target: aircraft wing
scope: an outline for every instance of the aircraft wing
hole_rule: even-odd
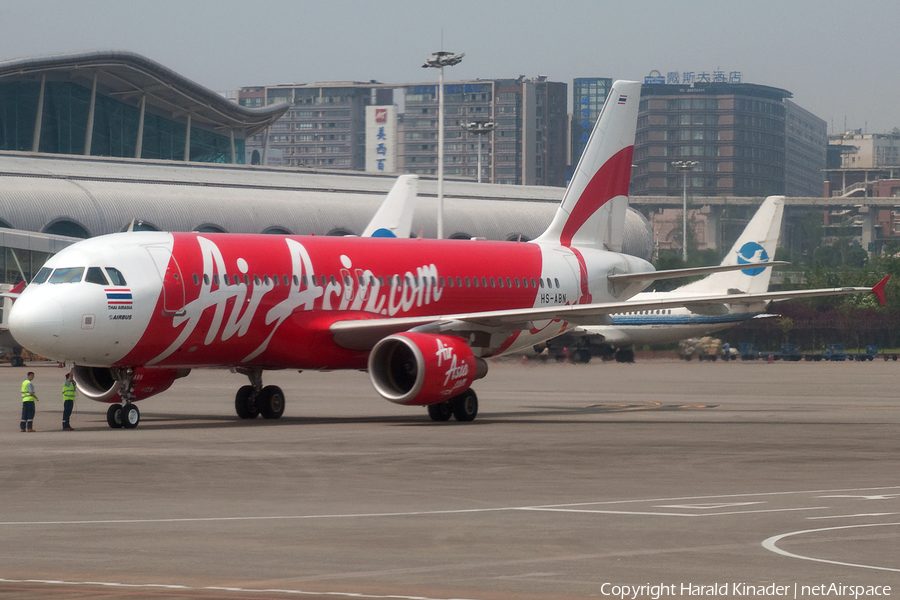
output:
[[[742,302],[751,303],[826,295],[839,295],[870,292],[876,293],[882,301],[885,278],[874,287],[850,287],[751,294],[723,294],[641,301],[629,301],[576,305],[553,306],[431,316],[384,319],[366,319],[337,321],[329,327],[335,342],[346,348],[354,350],[369,350],[381,339],[392,334],[410,330],[427,333],[448,333],[474,339],[483,334],[497,333],[530,327],[533,322],[556,320],[582,325],[603,324],[605,316],[614,313],[680,307],[692,304],[700,306]]]
[[[883,292],[884,285],[890,276],[886,276],[881,282],[872,288],[851,287],[839,288],[826,288],[802,290],[781,291],[723,296],[721,301],[712,303],[705,299],[684,299],[683,306],[691,310],[698,308],[696,312],[705,313],[702,307],[708,307],[714,304],[727,305],[741,304],[745,305],[804,298],[840,295],[865,291],[870,291],[876,295],[883,307],[885,303]]]
[[[633,273],[615,274],[607,276],[612,283],[625,283],[644,282],[648,284],[658,280],[705,275],[713,273],[770,267],[791,264],[784,261],[767,261],[730,265],[717,265],[713,266]]]

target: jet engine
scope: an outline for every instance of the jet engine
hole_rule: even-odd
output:
[[[119,394],[123,381],[117,376],[117,372],[125,369],[77,366],[74,369],[74,378],[78,391],[90,399],[100,402],[115,403],[120,402],[121,398]],[[134,368],[134,396],[132,400],[140,400],[163,392],[169,388],[176,379],[186,376],[191,371],[187,369],[160,369]]]
[[[476,358],[464,340],[455,336],[408,332],[387,336],[376,344],[369,356],[368,369],[374,387],[382,396],[394,403],[406,405],[428,405],[443,402],[466,391],[476,379],[484,377],[487,372],[487,364],[482,358]]]

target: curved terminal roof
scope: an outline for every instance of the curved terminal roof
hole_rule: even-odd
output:
[[[282,103],[256,108],[243,107],[155,62],[138,54],[121,51],[97,51],[55,55],[6,61],[0,61],[0,81],[29,78],[38,80],[45,75],[76,82],[90,89],[95,73],[99,88],[105,94],[125,101],[136,100],[145,95],[149,105],[169,114],[191,114],[194,123],[203,123],[212,128],[244,131],[246,137],[250,137],[280,118],[289,107],[290,103]]]
[[[61,223],[72,224],[90,237],[124,230],[132,220],[142,221],[144,227],[169,231],[211,230],[240,233],[283,232],[294,234],[360,234],[392,187],[395,178],[305,173],[287,169],[124,159],[104,159],[0,152],[0,226],[26,231],[62,233],[53,227]],[[561,188],[445,182],[444,232],[447,237],[479,237],[498,240],[532,239],[541,233],[551,220],[565,191]],[[421,178],[411,234],[436,237],[437,181]],[[633,209],[626,220],[626,252],[648,258],[652,250],[649,222]]]

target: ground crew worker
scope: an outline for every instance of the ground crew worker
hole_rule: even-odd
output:
[[[66,376],[65,382],[62,391],[62,395],[64,403],[63,418],[62,427],[64,431],[71,431],[75,430],[70,426],[70,418],[73,410],[74,404],[77,394],[76,387],[72,375],[71,370]]]
[[[21,389],[23,403],[21,425],[21,432],[34,432],[33,425],[33,421],[35,414],[35,403],[38,399],[35,393],[34,386],[32,382],[34,378],[34,372],[28,372],[26,379],[22,382]]]

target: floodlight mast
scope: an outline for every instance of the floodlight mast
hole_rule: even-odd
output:
[[[692,171],[699,163],[698,161],[674,161],[670,164],[683,173],[683,227],[682,254],[683,262],[687,263],[687,185],[686,185],[688,173]]]
[[[482,176],[482,144],[481,137],[493,131],[496,125],[496,123],[492,121],[474,121],[476,122],[465,123],[460,126],[469,133],[477,134],[478,146],[477,181],[481,184]]]
[[[457,55],[447,51],[433,52],[421,67],[426,68],[437,68],[439,72],[439,94],[438,145],[438,205],[437,228],[437,239],[443,239],[443,158],[444,150],[443,101],[443,67],[448,66],[453,66],[460,63],[465,53]]]

